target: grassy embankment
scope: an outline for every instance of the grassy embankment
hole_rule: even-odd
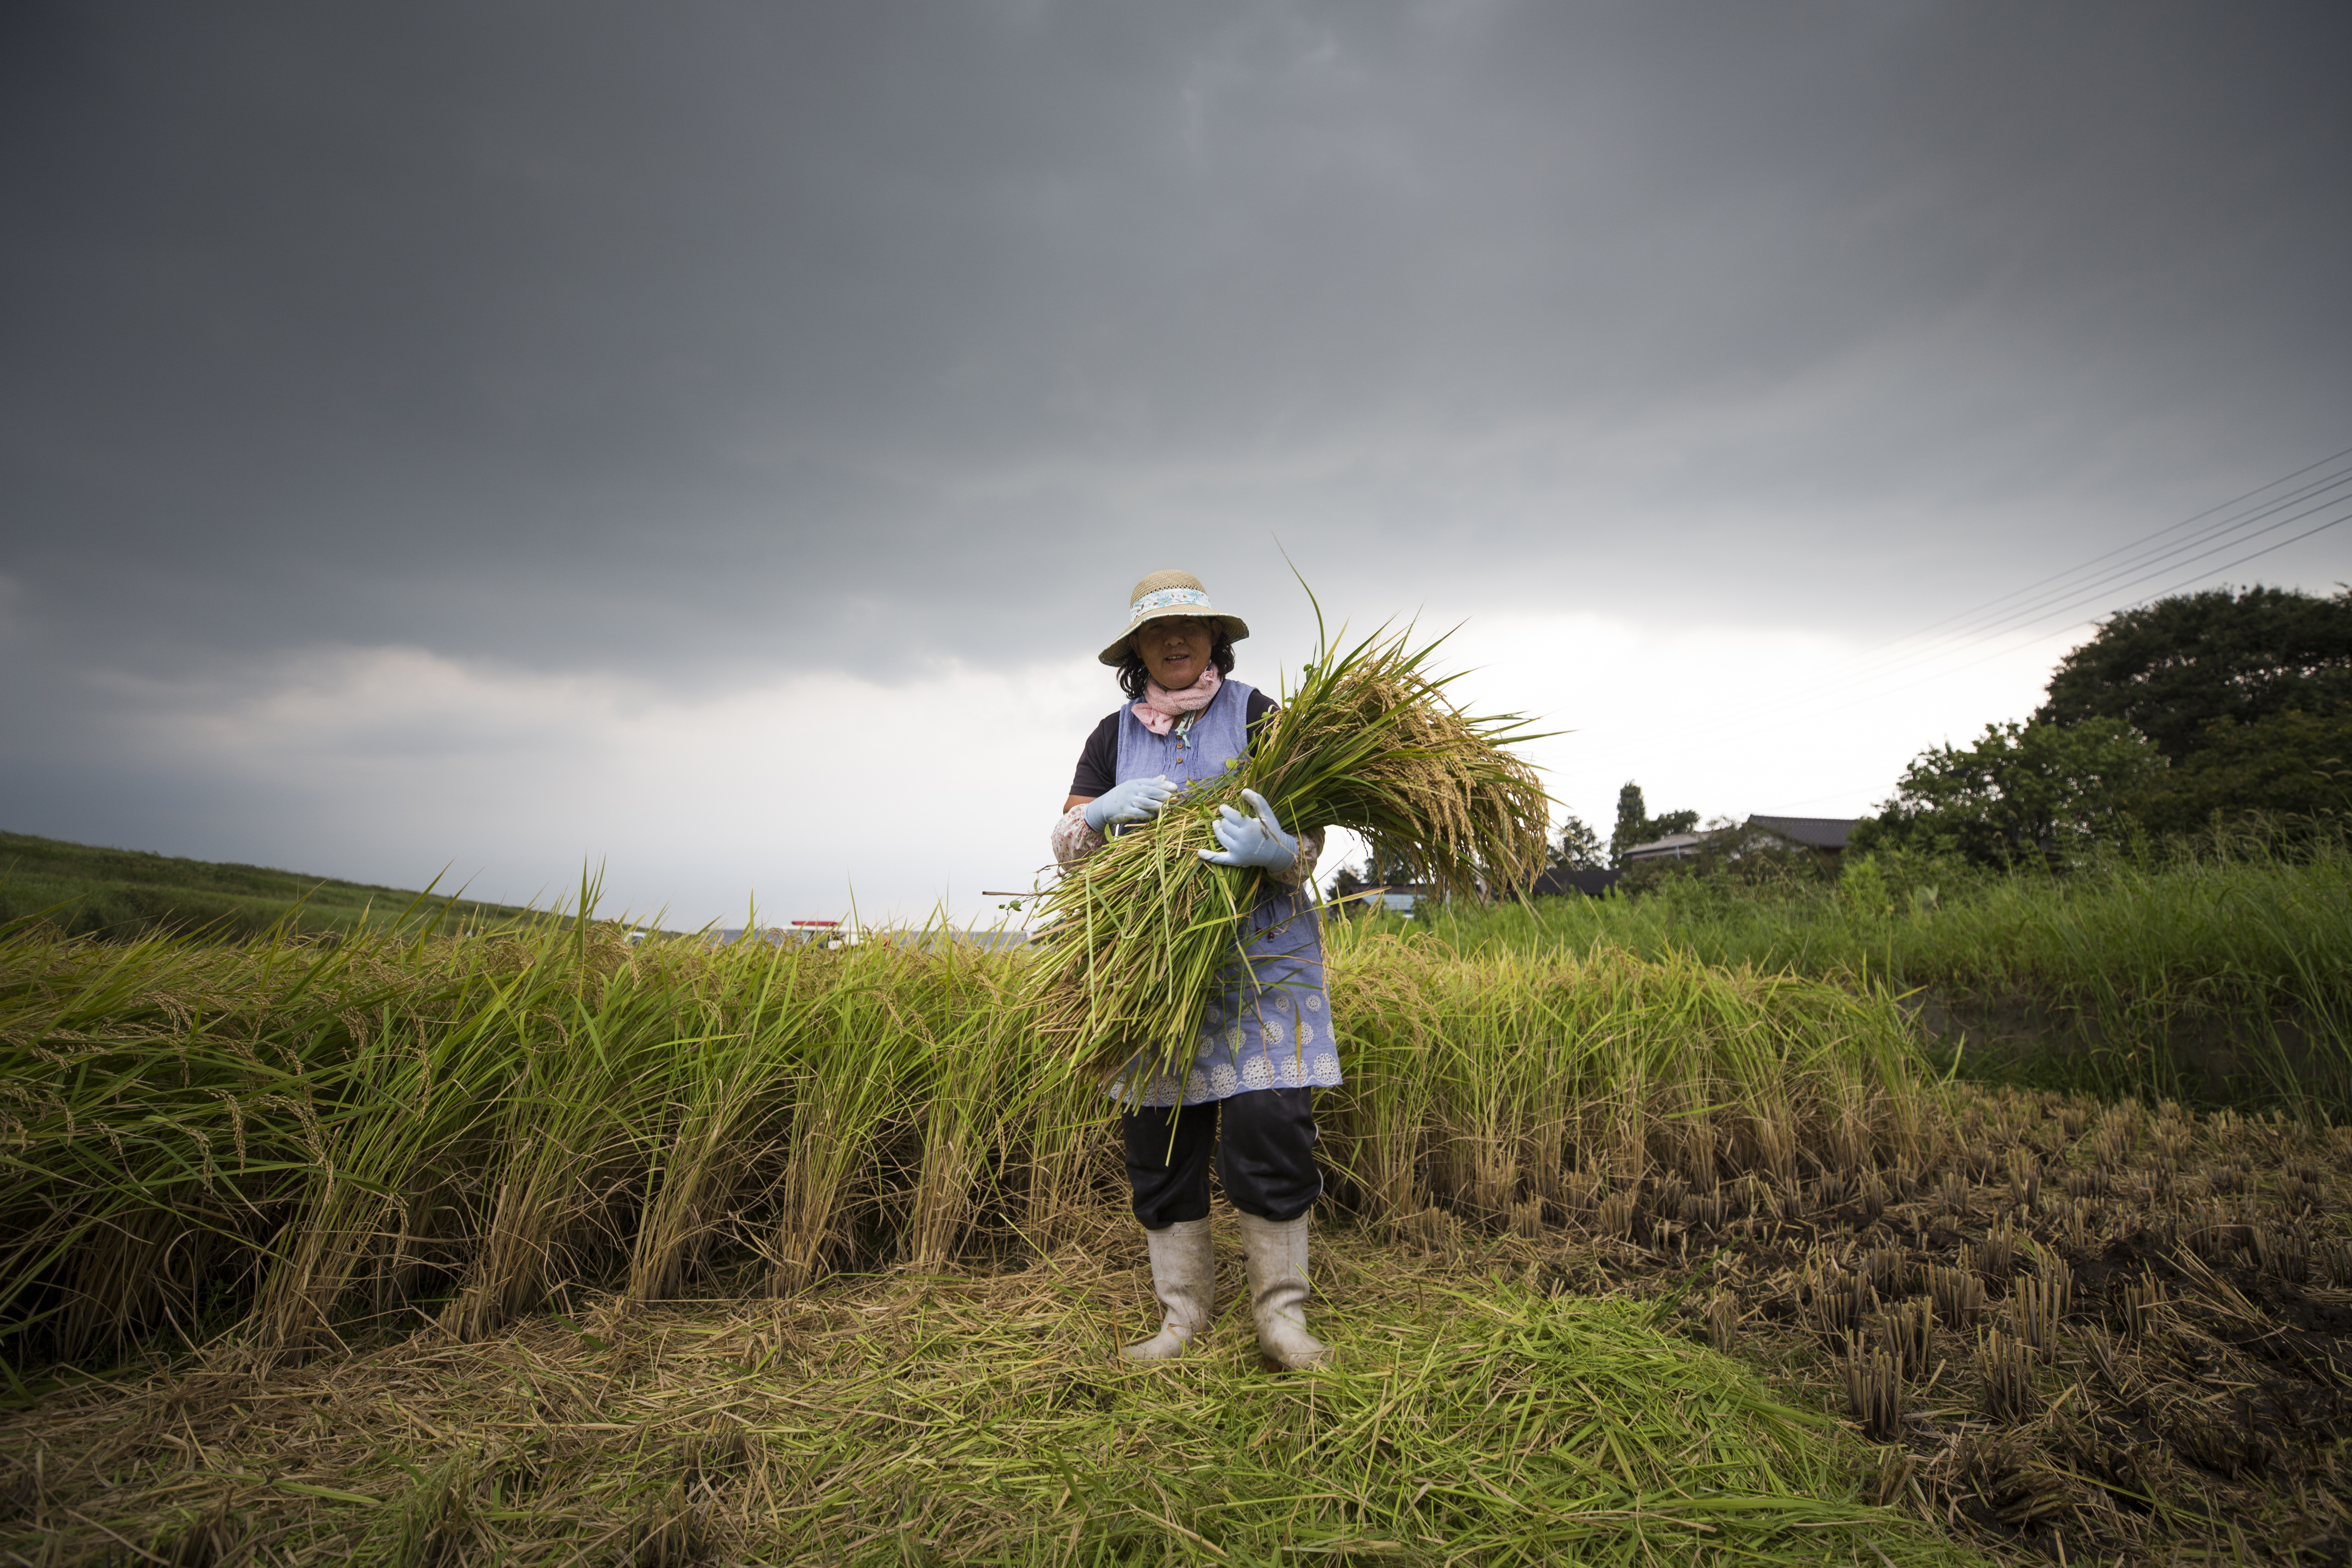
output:
[[[438,911],[441,929],[451,932],[501,924],[525,914],[522,910],[249,866],[216,863],[0,832],[0,922],[40,914],[65,931],[121,940],[152,931],[200,932],[222,941],[258,938],[282,924],[299,932],[339,932],[416,920],[419,908]]]
[[[1474,952],[1621,950],[1652,957],[1685,953],[1706,964],[1791,972],[1926,1004],[1924,1023],[1956,1044],[1964,1031],[1978,1059],[1960,1066],[2074,1090],[2331,1116],[2352,1116],[2352,848],[2337,838],[2285,850],[2229,838],[2148,860],[2115,859],[2066,876],[1969,874],[1941,867],[1925,889],[1880,879],[1864,898],[1853,884],[1753,889],[1705,879],[1675,879],[1641,898],[1564,899],[1434,915],[1417,922],[1374,916],[1373,926]]]

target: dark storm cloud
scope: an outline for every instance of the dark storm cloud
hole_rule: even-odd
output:
[[[1675,558],[1698,602],[1733,607],[1759,586],[1829,606],[1895,572],[2005,588],[2063,512],[2096,549],[2339,445],[2352,401],[2346,13],[2339,7],[1349,5],[12,7],[5,79],[5,538],[18,618],[71,659],[162,668],[318,642],[404,643],[530,662],[667,663],[1066,651],[1134,572],[1202,557],[1260,595],[1283,584],[1276,532],[1328,584],[1419,597],[1452,582],[1500,606]],[[2002,529],[1953,560],[1952,519]]]

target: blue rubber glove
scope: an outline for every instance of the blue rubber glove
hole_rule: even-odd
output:
[[[1284,832],[1266,800],[1255,791],[1244,790],[1243,797],[1257,815],[1250,817],[1228,805],[1220,807],[1220,818],[1210,825],[1213,835],[1223,847],[1223,853],[1204,849],[1199,852],[1201,858],[1209,863],[1277,871],[1286,870],[1296,860],[1298,852],[1297,838]]]
[[[1096,833],[1102,833],[1109,824],[1143,821],[1159,814],[1178,787],[1162,775],[1150,778],[1130,780],[1114,785],[1108,793],[1087,803],[1081,810],[1085,822]]]

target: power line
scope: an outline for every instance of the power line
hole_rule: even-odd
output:
[[[1833,694],[1843,700],[1813,701],[1797,709],[1777,711],[1767,720],[1710,733],[1706,743],[1711,746],[1749,736],[1778,724],[1817,720],[1893,697],[2006,657],[2034,641],[2069,630],[2086,623],[2076,621],[2065,626],[2045,629],[2015,642],[1890,688],[1853,696],[1853,684]],[[2221,566],[2193,574],[2125,607],[2136,607],[2338,525],[2352,519],[2350,510],[2308,531],[2248,553]],[[1696,745],[1667,748],[1664,756],[1687,755]]]
[[[2286,540],[2281,541],[2217,567],[2209,569],[2164,590],[2137,601],[2124,608],[2135,608],[2162,597],[2192,582],[2215,575],[2254,559],[2304,540],[2352,519],[2352,510]]]
[[[2111,573],[2089,583],[2079,584],[2062,603],[2047,597],[2035,603],[2032,620],[2043,621],[2063,616],[2108,597],[2117,591],[2132,588],[2189,563],[2177,561],[2168,566],[2159,565],[2150,571]],[[2018,616],[2012,614],[1992,621],[1981,623],[1966,634],[1955,633],[1936,640],[1937,644],[1917,649],[1907,657],[1890,661],[1883,661],[1856,679],[1836,683],[1843,689],[1852,689],[1882,680],[1929,658],[1942,656],[1947,650],[1942,645],[1959,643],[1965,646],[1977,643],[1983,633],[2016,620]],[[2343,498],[2333,500],[2274,521],[2264,528],[2241,532],[2235,540],[2226,540],[2189,559],[2194,562],[2228,548],[2232,542],[2240,542],[2345,503]],[[2269,553],[2271,549],[2294,542],[2321,530],[2312,530],[2278,542],[2276,546],[2252,552],[2218,566],[2205,568],[2173,584],[2176,589],[2201,577],[2210,576],[2261,555]],[[2352,472],[2347,472],[2342,479],[2317,487],[2309,487],[2295,498],[2282,498],[2281,504],[2292,504],[2294,500],[2306,498],[2313,489],[2336,489],[2343,482],[2352,479]],[[2151,564],[2172,552],[2164,552],[2156,556],[2140,558],[2137,564]],[[2260,513],[2268,511],[2266,508],[2242,521],[2259,521]],[[1896,639],[1895,643],[1881,645],[1881,648],[1897,646],[1906,639]],[[1814,688],[1816,695],[1822,694],[1822,687],[1817,681]],[[1838,664],[1850,665],[1854,659],[1841,659]],[[2011,626],[2010,631],[2027,629]],[[2333,526],[2333,522],[2321,525],[2321,529]],[[2062,578],[2070,574],[2062,573],[2055,575]]]
[[[2255,537],[2313,514],[2335,502],[2325,502],[2256,530],[2250,527],[2281,507],[2291,506],[2314,495],[2352,484],[2352,469],[2322,485],[2315,485],[2197,534],[2160,551],[2145,552],[2099,576],[2048,594],[1984,625],[1987,629],[2029,613],[2052,600],[2092,587],[2102,587],[2145,567],[2178,556],[2180,552],[2235,532],[2241,539]],[[2188,559],[2196,560],[2230,547],[2225,542]]]
[[[2352,520],[2352,510],[2291,538],[2275,542],[2218,567],[2200,572],[2123,607],[2131,608],[2162,598],[2184,586],[2278,550]],[[1824,710],[1819,710],[1806,716],[1819,716],[1821,711],[1833,712],[1845,710],[1864,701],[1877,700],[1899,694],[1950,674],[1990,661],[2016,650],[2005,648],[1986,655],[1981,658],[1888,690],[1875,693],[1866,698],[1858,699]],[[2071,630],[2071,626],[2059,630]]]
[[[2198,574],[2199,577],[2210,576],[2221,571],[2226,571],[2256,558],[2305,539],[2352,520],[2352,511],[2284,541],[2281,541],[2239,558],[2218,568]],[[2119,607],[2118,613],[2156,602],[2187,584],[2184,582],[2147,596],[2130,605]],[[1794,803],[1796,805],[1807,805],[1851,795],[1869,786],[1857,786],[1814,796]],[[1901,690],[1912,689],[1906,687],[1891,691],[1875,694],[1873,698],[1862,700],[1845,704],[1841,708],[1828,710],[1839,712],[1860,704],[1861,700],[1874,700],[1898,694]],[[1941,672],[1920,681],[1912,683],[1912,686],[1923,685],[1946,674],[1956,673],[1960,669],[1973,668],[1973,664],[1958,667],[1953,670]],[[1998,652],[1974,663],[1989,662],[1990,658],[2001,656]],[[2196,577],[2186,581],[2196,581]]]
[[[2079,619],[2036,631],[2034,626],[2283,528],[2352,503],[2352,499],[2337,495],[2280,519],[2273,513],[2352,484],[2352,468],[2328,475],[2217,521],[2158,551],[2145,548],[2192,525],[2352,455],[2347,448],[2204,511],[1896,639],[1839,660],[1832,669],[1915,640],[1956,621],[1968,622],[1901,657],[1824,689],[1817,682],[1809,700],[1793,708],[1784,706],[1730,729],[1710,728],[1705,743],[1711,746],[1797,720],[1816,718],[1887,698],[2019,651],[2032,641],[2084,625]],[[2311,528],[2213,566],[2203,566],[2125,607],[2150,602],[2352,521],[2348,509]],[[1835,700],[1956,651],[1953,644],[1979,646],[1985,633],[2007,626],[2000,635],[2008,645],[1895,687]],[[1638,743],[1639,731],[1589,760],[1590,765],[1602,765]],[[2025,595],[2060,584],[2068,585],[1988,619],[1980,617]],[[2120,555],[2126,559],[2093,578],[2082,579],[2082,574]],[[1668,756],[1687,754],[1696,745],[1667,748]],[[2182,560],[2176,557],[2200,545],[2206,547]]]
[[[2138,557],[2130,564],[2032,602],[2008,614],[1948,636],[1896,659],[1880,663],[1863,680],[1879,679],[1941,656],[1951,644],[1971,644],[1987,634],[2015,629],[2074,612],[2186,565],[2342,504],[2352,498],[2339,497],[2255,528],[2245,526],[2267,515],[2268,510],[2232,522],[2228,528],[2195,536],[2167,550]],[[2210,546],[2182,561],[2169,558],[2198,544]],[[2193,574],[2183,583],[2229,569],[2235,562]],[[2352,482],[2351,471],[2324,489],[2338,489]],[[2294,505],[2293,499],[2275,504]]]
[[[1936,622],[1906,636],[1862,651],[1856,658],[1862,658],[1959,620],[1998,606],[2019,595],[2063,579],[2114,555],[2137,548],[2254,497],[2317,468],[2352,456],[2352,447],[2347,447],[2321,459],[2146,536],[2095,556],[2088,561]]]
[[[2206,554],[2228,548],[2231,541],[2224,537],[2234,532],[2239,539],[2251,538],[2313,514],[2332,501],[2257,530],[2250,527],[2280,509],[2352,483],[2352,468],[2223,521],[2159,551],[2139,550],[2150,541],[2179,531],[2180,523],[2042,580],[2036,587],[2077,578],[2093,564],[2126,552],[2138,552],[2099,576],[2075,582],[1988,618],[1982,615],[2031,590],[2016,590],[1960,616],[1948,617],[1939,626],[1961,619],[1966,623],[1922,643],[1891,661],[1880,661],[1864,679],[1875,679],[1933,657],[1950,645],[1970,643],[1988,632],[2022,619],[2044,618],[2092,602],[2119,586],[2129,587],[2157,574],[2140,568],[2168,569],[2158,564],[2186,550],[2221,539]],[[1839,661],[1841,665],[1853,665],[1873,653],[1884,652],[1926,637],[1925,632],[1911,634]],[[2281,480],[2261,489],[2273,489]]]

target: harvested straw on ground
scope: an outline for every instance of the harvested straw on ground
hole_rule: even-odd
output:
[[[1205,864],[1197,851],[1217,847],[1210,829],[1220,805],[1238,805],[1244,788],[1265,795],[1286,830],[1337,826],[1362,833],[1418,882],[1464,893],[1524,889],[1544,864],[1549,800],[1531,765],[1505,749],[1505,742],[1532,739],[1522,715],[1465,716],[1445,693],[1455,676],[1434,676],[1428,666],[1443,637],[1419,647],[1384,629],[1336,654],[1325,637],[1264,736],[1215,785],[1193,788],[1150,823],[1124,833],[1066,873],[1044,904],[1054,936],[1041,976],[1041,1027],[1073,1066],[1108,1078],[1139,1050],[1151,1071],[1181,1077],[1191,1065],[1205,1003],[1217,973],[1234,960],[1234,925],[1257,898],[1261,872]]]

